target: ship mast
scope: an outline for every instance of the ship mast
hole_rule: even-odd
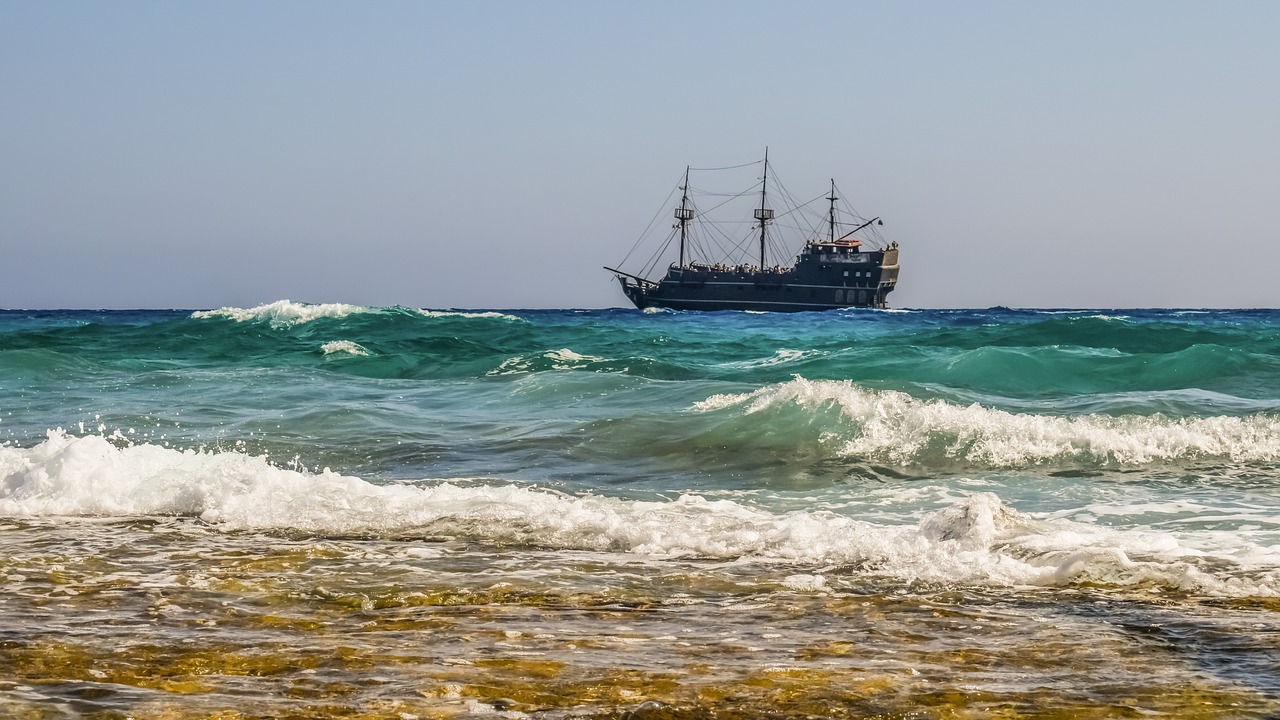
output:
[[[767,157],[768,149],[766,146],[764,162],[764,174],[762,183],[761,202],[760,208],[755,211],[754,216],[760,223],[760,268],[763,269],[766,264],[765,256],[766,244],[766,230],[768,223],[774,219],[774,211],[766,207],[767,174],[768,170],[768,162]]]
[[[834,244],[835,240],[835,228],[836,224],[835,211],[835,203],[838,199],[835,194],[834,178],[831,181],[831,195],[827,198],[830,202],[829,221],[829,242]]]
[[[683,272],[685,265],[685,256],[687,225],[694,215],[693,209],[688,207],[689,168],[687,165],[684,183],[681,187],[683,193],[682,197],[681,206],[675,210],[675,217],[678,221],[678,226],[680,230],[679,266]]]

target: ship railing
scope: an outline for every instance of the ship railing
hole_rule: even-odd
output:
[[[765,273],[774,274],[785,274],[793,268],[781,266],[774,266],[762,268],[756,265],[731,265],[716,263],[705,264],[699,263],[691,263],[683,267],[684,271],[711,273],[719,273],[742,274],[740,275]]]

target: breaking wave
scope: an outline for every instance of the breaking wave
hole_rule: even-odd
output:
[[[307,473],[274,466],[263,458],[236,452],[181,451],[147,444],[119,447],[100,435],[76,436],[52,430],[45,441],[32,448],[0,447],[0,516],[17,517],[178,515],[196,517],[222,530],[286,531],[322,535],[373,534],[413,542],[414,538],[448,536],[559,549],[800,565],[793,587],[822,588],[821,573],[840,566],[860,575],[896,581],[993,586],[1054,586],[1088,582],[1119,587],[1150,586],[1221,596],[1280,596],[1280,548],[1235,540],[1229,544],[1144,529],[1116,529],[1063,519],[1037,518],[1007,506],[993,493],[973,493],[903,525],[869,522],[819,508],[779,513],[734,500],[689,495],[643,502],[591,494],[569,495],[525,486],[436,480],[419,485],[379,485],[331,472]]]
[[[241,322],[267,321],[273,327],[286,327],[308,323],[321,318],[340,318],[361,314],[383,314],[404,309],[398,308],[381,308],[339,303],[312,304],[296,302],[285,299],[249,308],[225,307],[213,310],[202,310],[193,312],[191,317],[195,319],[221,318]],[[520,317],[493,311],[468,311],[407,309],[410,313],[429,318],[464,318],[471,319],[488,318],[521,321]]]
[[[938,399],[923,400],[899,391],[866,389],[846,380],[809,380],[797,377],[747,393],[714,395],[693,405],[695,411],[752,414],[794,411],[829,416],[834,410],[838,421],[821,423],[816,431],[843,456],[874,459],[905,465],[923,465],[951,461],[996,468],[1010,468],[1055,463],[1109,464],[1127,466],[1217,458],[1234,462],[1280,462],[1280,416],[1269,412],[1243,416],[1171,417],[1159,414],[1114,416],[1097,414],[1061,416],[1004,411],[975,404],[963,405]]]
[[[493,311],[482,311],[430,310],[423,309],[414,311],[425,317],[438,318],[445,318],[449,317],[456,318],[479,319],[498,319],[523,322],[524,319],[514,315]]]
[[[307,323],[320,318],[341,318],[355,313],[376,312],[375,308],[339,303],[311,304],[294,302],[286,299],[249,308],[225,307],[213,310],[194,311],[191,317],[197,319],[219,318],[228,319],[238,322],[267,321],[274,327],[281,327]]]

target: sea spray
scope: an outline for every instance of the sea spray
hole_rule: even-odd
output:
[[[250,308],[223,307],[218,309],[192,312],[191,317],[196,319],[223,318],[242,323],[263,320],[275,327],[282,327],[310,322],[319,318],[343,318],[354,313],[377,312],[376,309],[341,303],[314,304],[296,303],[286,299]]]
[[[603,551],[655,556],[860,567],[866,572],[912,582],[1010,585],[1055,585],[1083,578],[1111,584],[1162,583],[1206,593],[1268,595],[1280,592],[1268,563],[1280,561],[1280,554],[1253,547],[1216,555],[1182,547],[1173,535],[1143,531],[1124,532],[1063,520],[1038,520],[1008,507],[993,493],[974,493],[911,524],[887,525],[861,521],[824,509],[782,513],[732,500],[683,495],[671,500],[631,501],[593,494],[577,496],[530,487],[488,482],[463,486],[435,480],[379,485],[328,471],[312,474],[278,467],[245,453],[177,451],[145,444],[120,447],[97,435],[78,437],[54,431],[44,443],[28,450],[0,447],[0,517],[192,515],[223,529],[301,532],[321,536],[372,535],[401,538],[445,536],[486,542],[526,544],[556,549]],[[1238,576],[1243,568],[1236,555],[1248,556],[1265,571],[1252,580]],[[1231,577],[1215,578],[1210,560],[1230,565]],[[840,504],[839,495],[825,501]]]
[[[1009,412],[973,404],[961,405],[940,400],[920,400],[901,392],[869,390],[848,381],[811,381],[799,376],[788,382],[769,386],[748,393],[715,395],[694,404],[694,410],[709,412],[734,408],[751,415],[791,403],[807,410],[838,407],[844,419],[844,427],[827,428],[826,432],[840,432],[848,437],[839,450],[842,455],[878,459],[905,465],[929,464],[932,459],[962,460],[973,465],[998,468],[1019,467],[1044,463],[1135,466],[1182,460],[1220,459],[1235,462],[1274,462],[1280,459],[1280,414],[1264,413],[1242,417],[1169,418],[1163,415],[1126,416],[1088,415],[1070,417]]]

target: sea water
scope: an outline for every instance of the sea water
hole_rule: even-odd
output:
[[[1270,717],[1280,713],[1280,313],[1272,311],[846,311],[794,314],[591,311],[445,311],[286,302],[206,311],[5,311],[0,323],[0,714],[27,717],[415,717],[666,718],[689,717]]]

